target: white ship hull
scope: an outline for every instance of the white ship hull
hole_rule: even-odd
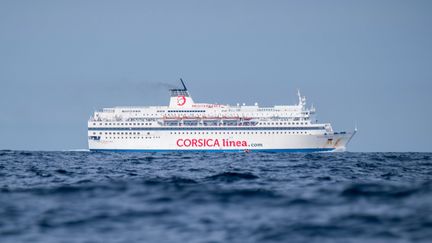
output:
[[[300,135],[294,134],[285,134],[282,132],[266,134],[205,134],[199,134],[185,135],[181,134],[177,135],[171,134],[165,130],[160,132],[152,132],[151,135],[133,135],[127,138],[96,140],[89,140],[89,149],[92,151],[141,151],[145,152],[168,151],[212,151],[216,152],[235,151],[253,151],[284,152],[313,152],[336,151],[344,151],[347,144],[355,132],[329,135],[316,135],[304,134]]]

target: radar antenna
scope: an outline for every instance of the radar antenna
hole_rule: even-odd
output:
[[[187,89],[185,85],[183,80],[181,79],[183,78],[180,78],[181,84],[182,82],[183,90],[186,91],[187,91]]]

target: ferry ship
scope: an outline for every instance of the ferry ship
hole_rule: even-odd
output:
[[[315,107],[306,108],[306,98],[298,94],[298,103],[294,105],[277,105],[270,107],[260,107],[257,103],[253,105],[239,104],[233,106],[227,105],[203,103],[195,103],[182,79],[180,79],[182,88],[170,89],[170,101],[168,106],[121,107],[107,108],[94,112],[88,122],[88,143],[90,151],[140,151],[145,152],[168,151],[229,151],[250,152],[255,151],[278,152],[310,152],[345,151],[347,145],[358,129],[351,132],[334,132],[330,123],[319,123],[314,119]]]

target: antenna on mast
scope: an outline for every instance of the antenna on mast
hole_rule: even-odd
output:
[[[180,78],[181,84],[182,82],[183,90],[186,91],[187,91],[187,89],[185,85],[183,80],[181,79],[183,78]]]
[[[297,94],[299,102],[298,105],[301,105],[302,104],[302,100],[300,91],[301,90],[297,89]]]

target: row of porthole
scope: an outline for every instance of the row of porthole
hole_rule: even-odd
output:
[[[104,132],[99,132],[100,135],[104,134],[107,135],[112,135],[110,134],[116,135],[114,134],[121,135],[139,135],[142,133],[138,132],[128,132],[130,133],[126,132],[106,132],[102,133]],[[93,135],[95,135],[98,133],[94,132],[93,131]],[[147,135],[151,134],[148,131]]]
[[[103,139],[152,139],[161,138],[158,136],[155,136],[151,137],[106,137]]]
[[[173,135],[180,134],[187,134],[185,135],[192,134],[213,134],[310,134],[312,133],[304,132],[170,132],[170,134],[175,134]]]
[[[133,125],[135,126],[140,125],[142,126],[147,125],[145,126],[150,125],[151,125],[154,123],[99,123],[100,126],[104,125],[107,126],[113,126],[111,125],[118,126],[124,126],[122,125],[129,126],[127,125],[131,126]],[[98,125],[96,124],[98,123],[93,123],[94,126]]]
[[[288,123],[286,122],[275,122],[277,123],[271,122],[272,123],[268,122],[260,122],[259,125],[305,125],[309,124],[305,122],[306,123],[300,122],[291,122],[293,123],[289,122]]]

